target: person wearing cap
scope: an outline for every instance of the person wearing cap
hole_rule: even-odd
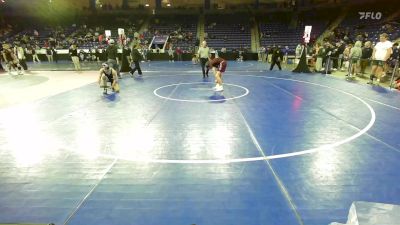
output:
[[[226,60],[220,57],[218,58],[214,58],[212,55],[211,58],[209,62],[208,63],[208,67],[212,67],[214,73],[216,85],[213,89],[216,91],[223,91],[223,82],[222,77],[224,72],[225,72],[227,65],[227,64]]]
[[[208,66],[206,69],[206,64],[210,59],[210,50],[208,46],[206,41],[203,41],[201,46],[199,47],[198,51],[198,55],[200,59],[201,66],[203,75],[203,78],[208,77],[208,70],[209,72]]]
[[[114,69],[117,73],[118,78],[122,78],[121,77],[119,73],[119,65],[118,52],[118,48],[115,44],[114,40],[112,39],[110,40],[109,41],[109,45],[106,50],[107,61],[108,65]]]
[[[107,63],[103,63],[102,66],[102,67],[99,72],[100,72],[100,74],[98,80],[100,87],[104,88],[104,90],[103,94],[107,94],[107,88],[106,90],[107,85],[107,81],[111,83],[111,87],[114,91],[114,87],[117,85],[118,81],[118,78],[116,70],[110,67],[111,66]]]

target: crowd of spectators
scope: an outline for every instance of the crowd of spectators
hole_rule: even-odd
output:
[[[79,53],[80,60],[98,60],[102,51],[107,45],[109,39],[115,39],[120,46],[134,39],[141,44],[143,48],[147,48],[153,36],[166,35],[170,38],[165,50],[173,49],[174,54],[178,55],[195,52],[195,46],[200,42],[196,38],[196,34],[191,26],[196,21],[188,23],[173,22],[161,19],[154,19],[149,26],[149,29],[139,33],[138,29],[144,20],[137,20],[134,24],[130,18],[117,18],[108,24],[99,26],[94,23],[87,25],[81,25],[73,24],[69,26],[43,27],[32,28],[19,30],[8,24],[4,20],[0,21],[2,25],[0,29],[0,40],[4,43],[8,43],[14,46],[20,46],[25,49],[25,54],[30,58],[38,62],[37,54],[45,54],[48,62],[57,61],[57,50],[70,48],[72,44],[76,44],[79,49],[88,49]],[[365,24],[359,24],[354,27],[346,27],[340,26],[332,31],[322,42],[314,43],[308,46],[308,52],[312,59],[312,63],[315,71],[320,72],[349,71],[349,75],[357,75],[362,76],[366,74],[372,59],[372,53],[374,46],[378,43],[377,34],[385,33],[389,34],[389,39],[399,37],[399,31],[400,25],[394,22],[385,22],[385,23],[369,25],[379,27],[378,31],[372,32],[365,28]],[[258,52],[263,59],[273,48],[279,47],[285,56],[292,53],[299,57],[297,50],[286,46],[270,46],[260,47]],[[384,66],[384,74],[392,72],[395,64],[398,60],[398,43],[393,43],[393,53]],[[205,40],[221,39],[226,42],[230,37],[226,34],[219,35],[205,33]],[[251,50],[248,45],[238,45],[236,50],[242,54]],[[238,31],[246,32],[245,25],[239,23],[231,25]],[[214,21],[206,24],[208,30],[215,28],[219,22]],[[117,29],[121,24],[125,29],[125,35],[117,35]],[[112,29],[113,36],[109,38],[105,37],[105,29]],[[262,33],[260,38],[268,38],[268,33]],[[221,48],[221,52],[226,52],[226,48]],[[361,54],[351,54],[357,50]],[[216,49],[220,46],[211,46]]]
[[[399,48],[398,50],[399,41],[394,38],[400,36],[396,32],[399,27],[398,25],[389,23],[380,24],[380,29],[372,35],[368,32],[361,29],[357,29],[346,27],[339,27],[335,29],[321,42],[315,43],[309,51],[309,52],[313,59],[315,71],[318,72],[331,73],[335,71],[346,71],[348,77],[356,76],[363,77],[366,75],[367,79],[372,72],[367,73],[367,69],[372,65],[375,64],[374,51],[377,45],[381,42],[386,44],[392,46],[389,50],[391,54],[384,62],[382,73],[378,77],[384,78],[377,82],[383,82],[389,78],[399,60]],[[386,37],[386,41],[382,41],[382,37]],[[378,33],[378,37],[376,37],[376,33]],[[389,37],[395,37],[392,39]]]

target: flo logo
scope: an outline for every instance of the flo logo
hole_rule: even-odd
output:
[[[367,19],[380,20],[382,16],[382,13],[380,12],[359,12],[360,18],[361,19]]]

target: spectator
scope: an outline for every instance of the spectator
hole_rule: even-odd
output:
[[[368,65],[369,65],[373,50],[371,47],[371,43],[372,42],[368,41],[366,43],[365,41],[364,47],[362,49],[362,53],[360,63],[360,71],[362,77],[365,73],[365,70]]]
[[[142,74],[142,72],[140,67],[140,63],[139,63],[141,59],[141,56],[138,50],[140,47],[140,45],[136,44],[137,45],[133,45],[131,51],[131,59],[133,63],[132,68],[130,72],[130,73],[133,77],[134,72],[137,70],[138,70],[138,74],[141,78]]]
[[[32,59],[35,64],[37,60],[38,64],[39,63],[41,62],[39,58],[38,59],[37,51],[36,47],[38,46],[31,46],[31,49]]]
[[[315,50],[316,56],[315,72],[320,72],[322,71],[323,63],[323,59],[325,58],[326,54],[325,47],[320,45],[322,44],[318,43],[317,42]]]
[[[341,71],[344,71],[349,69],[349,57],[352,46],[352,44],[348,44],[345,49],[343,53],[343,65],[341,69]]]
[[[118,52],[118,48],[115,44],[114,40],[112,39],[109,40],[109,45],[106,50],[106,57],[108,65],[116,71],[117,73],[118,78],[121,78],[119,71],[119,63]]]
[[[51,48],[49,47],[47,47],[46,50],[46,55],[49,63],[53,62],[53,52]]]
[[[182,56],[183,52],[181,48],[179,47],[177,47],[176,51],[177,57],[177,61],[182,61]]]
[[[0,44],[0,72],[1,72],[5,71],[2,65],[2,62],[6,61],[3,59],[3,46],[4,45]]]
[[[131,67],[130,66],[132,63],[131,51],[132,51],[130,47],[129,49],[129,44],[125,44],[123,47],[122,51],[122,55],[121,66],[120,72],[127,72],[131,71]]]
[[[360,59],[362,55],[362,51],[361,47],[362,45],[361,41],[356,41],[355,46],[351,48],[349,56],[350,64],[351,64],[350,73],[346,75],[350,77],[351,77],[356,73],[358,65],[359,59]]]
[[[301,44],[299,44],[296,46],[295,53],[295,64],[297,65],[299,62],[301,56],[301,52],[302,48]]]
[[[82,70],[81,69],[81,68],[79,60],[77,47],[74,43],[73,46],[72,44],[69,50],[69,53],[71,57],[71,59],[74,65],[76,71]]]
[[[168,51],[169,58],[169,62],[174,62],[174,52],[172,48],[172,45],[170,45]]]
[[[398,43],[394,43],[392,49],[392,53],[389,60],[389,65],[390,63],[391,68],[395,68],[395,65],[398,61],[399,63],[399,45]]]
[[[388,40],[388,36],[385,32],[380,35],[380,42],[375,45],[372,56],[373,61],[373,65],[371,70],[371,74],[369,84],[373,84],[374,79],[376,79],[379,84],[380,81],[382,76],[383,68],[385,63],[389,58],[392,53],[392,43]]]
[[[57,64],[58,62],[58,56],[56,48],[51,48],[51,50],[53,55],[53,59]]]
[[[287,46],[286,45],[283,51],[284,56],[283,61],[284,63],[288,63],[288,61],[289,47]]]
[[[261,62],[263,61],[262,52],[263,54],[263,47],[261,46],[258,50],[258,61]]]

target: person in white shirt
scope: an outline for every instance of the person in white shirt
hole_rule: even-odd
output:
[[[208,77],[208,70],[209,72],[208,66],[206,69],[206,63],[209,61],[210,57],[210,50],[208,46],[206,41],[203,41],[201,46],[199,48],[198,52],[198,56],[199,56],[202,69],[203,77],[204,78]]]
[[[388,36],[385,32],[380,35],[380,42],[375,45],[372,55],[372,66],[369,84],[373,84],[373,80],[376,78],[378,83],[379,83],[382,75],[383,68],[385,63],[389,58],[392,53],[392,43],[388,40]]]

